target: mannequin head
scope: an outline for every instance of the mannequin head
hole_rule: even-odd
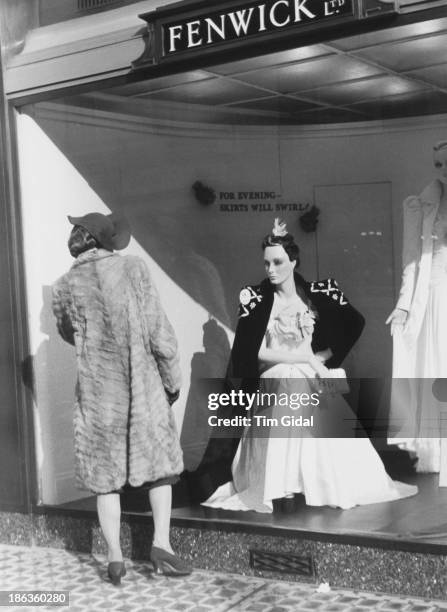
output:
[[[291,260],[289,255],[281,244],[277,244],[273,245],[267,246],[264,249],[264,263],[267,276],[269,279],[271,284],[275,286],[281,285],[289,280],[293,276],[296,265],[296,260]]]
[[[299,248],[291,234],[287,232],[286,224],[278,218],[275,220],[272,232],[263,238],[262,247],[264,255],[264,264],[267,276],[273,286],[278,287],[293,278],[295,268],[299,266]]]

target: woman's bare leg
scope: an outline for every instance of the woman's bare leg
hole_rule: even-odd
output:
[[[171,485],[164,485],[149,490],[149,497],[152,510],[154,526],[154,532],[153,545],[169,552],[173,553],[170,542],[170,524],[172,497],[172,489]]]
[[[113,493],[97,495],[97,509],[99,521],[102,531],[108,547],[108,561],[122,561],[122,555],[120,543],[120,519],[121,515],[120,498],[119,494]]]

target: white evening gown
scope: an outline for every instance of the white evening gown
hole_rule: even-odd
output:
[[[253,510],[266,513],[273,511],[272,500],[294,493],[304,493],[307,505],[318,506],[328,505],[347,509],[357,505],[390,501],[417,494],[417,487],[393,481],[388,476],[378,455],[367,438],[313,437],[311,428],[282,428],[280,433],[289,436],[279,438],[267,433],[266,437],[254,437],[253,428],[248,427],[243,434],[232,467],[233,481],[220,487],[203,505],[232,510]],[[287,351],[296,350],[298,344],[303,341],[303,327],[299,325],[303,315],[309,317],[307,307],[298,296],[292,305],[281,307],[276,298],[272,310],[265,337],[267,347]],[[315,389],[315,373],[309,364],[278,364],[263,372],[260,379],[259,392],[276,393],[313,393]],[[322,396],[319,406],[304,410],[308,417],[311,410],[316,420],[321,423],[320,433],[325,430],[330,436],[339,422],[343,422],[351,428],[356,421],[355,416],[342,396],[338,393]],[[290,408],[275,406],[270,416],[280,416],[287,411],[290,415]],[[304,329],[305,343],[311,344],[313,325]],[[294,414],[303,413],[302,408]]]
[[[447,465],[441,465],[441,414],[447,412],[446,403],[437,401],[432,390],[434,379],[447,377],[447,209],[445,202],[441,202],[433,227],[433,251],[428,300],[422,325],[414,350],[416,358],[411,378],[401,379],[393,382],[392,400],[396,415],[401,415],[402,428],[401,434],[389,439],[390,443],[397,444],[402,448],[414,453],[419,458],[415,468],[419,472],[441,472],[440,484],[447,487]],[[400,368],[399,342],[395,342],[394,369]],[[442,464],[447,462],[447,447],[443,453]],[[402,433],[409,436],[402,437]]]

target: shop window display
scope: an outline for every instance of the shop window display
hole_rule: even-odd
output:
[[[335,281],[365,321],[364,330],[338,365],[346,371],[347,387],[338,393],[362,426],[391,476],[417,488],[417,451],[405,447],[389,428],[390,408],[393,404],[393,342],[385,322],[396,304],[400,285],[404,219],[401,203],[410,193],[419,193],[432,172],[430,156],[434,144],[447,138],[444,48],[447,22],[438,19],[422,32],[417,25],[340,39],[168,75],[55,98],[20,108],[17,120],[31,345],[35,376],[33,387],[40,502],[52,505],[88,505],[89,491],[78,491],[74,478],[72,406],[75,377],[74,354],[58,337],[51,311],[51,287],[72,263],[66,247],[67,215],[80,216],[93,211],[124,213],[133,231],[128,252],[144,258],[153,275],[165,310],[178,336],[183,382],[181,394],[173,409],[183,449],[185,471],[173,497],[178,509],[198,506],[231,477],[231,465],[243,427],[229,439],[210,424],[209,394],[224,386],[238,318],[238,297],[243,286],[263,280],[261,237],[270,232],[275,218],[284,219],[302,254],[300,273],[309,283]],[[33,229],[39,216],[55,236],[50,245],[37,240]],[[433,492],[438,490],[439,462],[430,468]],[[303,498],[294,508],[297,519],[306,508]],[[250,309],[251,294],[242,305]]]

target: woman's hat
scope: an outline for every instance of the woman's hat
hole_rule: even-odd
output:
[[[95,212],[79,217],[68,216],[69,222],[73,225],[78,225],[86,229],[105,249],[112,250],[119,250],[123,249],[129,244],[131,236],[130,227],[128,222],[124,216],[113,213],[108,215]]]

